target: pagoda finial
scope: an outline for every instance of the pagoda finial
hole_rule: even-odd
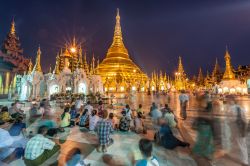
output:
[[[41,63],[40,64],[41,55],[40,44],[37,51],[37,54],[35,66],[35,71],[42,72]]]
[[[79,55],[78,68],[83,68],[83,63],[82,50],[81,45],[79,48]]]
[[[180,55],[179,57],[178,70],[178,74],[179,72],[181,76],[182,75],[184,74],[184,70],[182,62],[182,59]]]
[[[58,53],[56,57],[56,62],[55,67],[53,73],[54,74],[59,74],[60,72],[59,66],[60,60],[60,56]]]
[[[33,67],[32,61],[33,60],[29,59],[28,72],[28,74],[31,74],[32,73]]]
[[[225,71],[223,77],[223,79],[235,79],[235,75],[234,75],[231,63],[231,57],[227,48],[226,49],[225,58],[224,56],[225,60],[225,66],[226,64],[225,69]]]
[[[49,66],[49,72],[47,73],[52,73],[51,64]]]
[[[14,16],[11,23],[11,27],[10,32],[12,35],[15,35],[16,30],[15,29],[15,25]]]

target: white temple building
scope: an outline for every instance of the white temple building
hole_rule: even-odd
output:
[[[41,51],[39,46],[37,53],[36,62],[33,68],[30,61],[29,69],[28,73],[20,77],[20,86],[18,92],[18,96],[19,100],[30,100],[35,99],[50,98],[51,95],[58,94],[64,94],[68,93],[73,94],[82,94],[86,95],[90,93],[98,93],[103,94],[103,85],[102,80],[100,76],[94,72],[85,71],[82,64],[82,56],[79,56],[80,59],[78,61],[73,72],[71,66],[73,67],[72,60],[70,56],[66,55],[61,55],[64,59],[63,69],[60,72],[59,67],[59,63],[58,56],[55,67],[53,71],[49,71],[49,73],[43,74],[40,62],[41,58]],[[95,69],[92,67],[93,70]]]

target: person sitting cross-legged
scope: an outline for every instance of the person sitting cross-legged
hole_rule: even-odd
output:
[[[79,126],[82,127],[88,127],[89,123],[89,120],[88,109],[84,109],[84,110],[81,115],[80,117]]]
[[[45,137],[46,133],[47,135],[48,128],[45,126],[40,126],[38,130],[38,134],[30,139],[28,142],[26,146],[24,157],[24,161],[26,165],[27,166],[35,166],[43,164],[44,162],[53,156],[55,158],[54,162],[56,159],[60,148],[61,147],[51,140]]]
[[[110,138],[110,135],[113,131],[112,123],[111,122],[107,120],[108,116],[108,112],[109,111],[105,110],[103,112],[103,119],[102,119],[97,122],[95,130],[97,133],[99,141],[99,145],[97,149],[98,152],[100,152],[102,147],[102,151],[105,152],[107,152],[107,147],[112,144],[114,143],[112,142],[114,142],[112,138]]]

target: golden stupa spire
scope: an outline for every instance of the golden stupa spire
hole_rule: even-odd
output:
[[[41,52],[40,47],[39,45],[37,52],[37,54],[35,66],[35,71],[42,72],[41,63],[40,62],[41,56]]]
[[[129,58],[128,52],[124,45],[123,41],[122,32],[121,28],[120,21],[119,9],[117,9],[116,21],[114,33],[113,40],[112,44],[108,51],[107,56],[107,57],[111,57],[116,56],[118,55],[115,53],[119,53],[121,57],[125,58]],[[113,55],[114,54],[115,54],[117,55]]]
[[[51,63],[49,66],[49,72],[47,73],[52,73]]]
[[[181,76],[182,75],[184,74],[184,70],[182,62],[182,59],[180,55],[179,57],[178,70],[178,74],[179,72]]]
[[[55,67],[53,73],[55,74],[59,74],[60,73],[59,66],[60,58],[58,53],[56,57],[56,62]]]
[[[31,58],[29,61],[28,70],[28,74],[31,74],[33,69],[33,66]]]
[[[235,76],[232,70],[233,70],[231,64],[231,58],[228,50],[226,47],[226,51],[224,59],[225,57],[225,66],[226,64],[225,69],[225,71],[223,77],[223,79],[235,79]]]
[[[83,68],[83,63],[82,50],[81,45],[79,48],[79,55],[78,68]]]
[[[15,29],[15,24],[14,17],[11,23],[11,27],[10,32],[12,35],[15,35],[16,30]]]
[[[95,61],[94,52],[92,58],[92,62],[93,72],[95,68]]]

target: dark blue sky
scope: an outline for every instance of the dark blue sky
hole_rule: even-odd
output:
[[[115,20],[116,8],[120,8],[121,21],[124,40],[125,44],[129,51],[131,57],[145,72],[150,73],[153,69],[164,70],[169,74],[173,74],[177,64],[178,57],[180,54],[183,58],[184,67],[188,75],[196,74],[200,65],[204,71],[207,69],[211,70],[217,56],[221,66],[224,66],[224,54],[226,45],[228,45],[232,58],[234,66],[250,64],[250,0],[212,0],[173,0],[101,0],[33,0],[0,0],[0,40],[3,41],[9,29],[11,20],[14,15],[16,26],[26,57],[35,59],[37,47],[40,44],[42,51],[42,66],[44,70],[47,70],[50,63],[54,66],[56,54],[66,41],[70,40],[75,35],[78,41],[84,42],[84,48],[87,50],[89,59],[93,51],[101,60],[105,55],[107,50],[112,40]]]

